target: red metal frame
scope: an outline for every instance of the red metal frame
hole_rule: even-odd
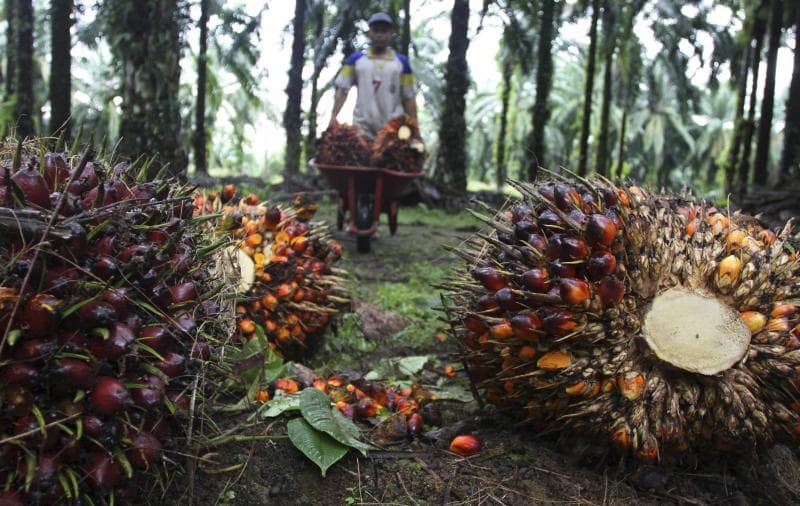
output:
[[[387,202],[386,211],[389,216],[390,230],[393,236],[396,229],[396,223],[398,207],[396,198],[405,186],[414,179],[423,175],[423,172],[404,172],[386,168],[355,166],[343,166],[317,163],[311,159],[309,166],[319,170],[328,181],[339,193],[340,197],[339,201],[340,211],[346,211],[348,215],[347,227],[349,232],[358,236],[373,236],[378,228],[381,212]],[[371,189],[374,196],[372,225],[366,229],[360,229],[355,225],[356,197],[359,192],[366,193]],[[346,202],[346,209],[341,209],[341,205]]]

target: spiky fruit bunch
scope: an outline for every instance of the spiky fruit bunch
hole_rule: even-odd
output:
[[[446,310],[464,350],[463,357],[472,379],[490,402],[536,428],[568,431],[602,440],[639,459],[651,462],[685,452],[749,452],[778,439],[800,436],[798,307],[800,291],[797,257],[788,226],[778,235],[759,226],[752,217],[729,215],[684,197],[654,194],[635,186],[615,186],[603,180],[517,185],[523,197],[489,219],[492,231],[472,237],[461,252],[469,266],[452,281]]]
[[[288,359],[298,359],[307,354],[314,346],[332,320],[336,318],[345,299],[341,297],[340,279],[333,273],[333,264],[340,258],[342,249],[340,244],[331,239],[324,224],[311,221],[316,211],[316,205],[312,203],[304,204],[301,199],[296,199],[292,206],[284,208],[260,202],[254,194],[241,199],[234,198],[235,190],[227,186],[222,193],[196,197],[195,203],[198,214],[220,209],[223,216],[217,229],[235,240],[238,248],[236,261],[245,279],[240,286],[237,305],[238,333],[246,341],[255,338],[260,329],[266,335],[271,347]]]
[[[370,141],[357,127],[337,122],[323,133],[317,161],[324,164],[350,166],[367,166],[370,158]]]
[[[424,146],[420,139],[419,129],[415,120],[405,115],[393,118],[383,126],[372,145],[371,152],[371,166],[381,167],[408,172],[418,172],[422,170],[425,157],[425,151]]]
[[[209,298],[214,282],[206,274],[209,259],[198,252],[206,244],[199,227],[191,221],[191,194],[175,180],[137,183],[131,167],[121,163],[109,172],[103,162],[92,162],[68,152],[48,153],[41,157],[35,143],[2,164],[5,208],[0,206],[0,441],[0,480],[7,492],[26,504],[47,504],[69,500],[82,504],[124,497],[132,478],[163,467],[162,449],[171,445],[182,424],[175,419],[188,407],[189,391],[199,360],[209,357],[209,343],[199,334],[200,325],[211,335],[218,310]]]

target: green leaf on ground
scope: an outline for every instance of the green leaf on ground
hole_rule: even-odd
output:
[[[473,394],[471,392],[466,386],[456,383],[439,386],[434,386],[428,387],[429,391],[435,395],[437,400],[442,401],[454,401],[468,403],[474,400]]]
[[[431,355],[422,355],[418,356],[413,356],[383,360],[376,365],[376,367],[365,376],[366,380],[373,381],[383,379],[411,378],[417,376],[428,362],[433,358]]]
[[[300,451],[320,468],[322,476],[325,477],[327,469],[329,468],[344,456],[350,449],[326,434],[316,430],[303,418],[294,418],[288,422],[287,426],[289,439],[294,445]]]
[[[336,416],[339,412],[335,407],[331,408],[331,402],[327,394],[315,388],[306,388],[300,394],[300,410],[302,415],[312,427],[329,435],[340,443],[356,449],[365,455],[367,450],[372,449],[372,447],[358,439],[359,430],[353,423],[342,416]]]
[[[300,409],[300,395],[289,395],[285,396],[277,397],[260,406],[256,414],[261,419],[265,418],[276,417],[287,411],[296,411]]]
[[[423,356],[413,356],[401,358],[398,362],[398,368],[401,374],[404,374],[408,376],[416,376],[424,367],[431,358],[428,354]]]

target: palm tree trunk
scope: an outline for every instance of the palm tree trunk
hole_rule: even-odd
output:
[[[466,56],[469,41],[468,36],[469,4],[468,0],[454,0],[454,5],[451,15],[451,32],[449,40],[449,54],[446,67],[444,93],[444,104],[440,120],[439,135],[440,144],[437,162],[436,178],[443,190],[459,195],[465,194],[467,187],[467,165],[466,146],[465,97],[469,84],[469,77]]]
[[[509,105],[512,82],[512,67],[511,62],[507,60],[503,65],[502,79],[501,110],[499,130],[497,142],[496,163],[496,186],[498,191],[501,191],[505,182],[507,176],[506,163],[506,136],[508,120]]]
[[[725,173],[724,194],[727,195],[732,191],[735,174],[741,146],[741,140],[744,126],[743,121],[744,105],[746,100],[747,86],[747,78],[750,67],[750,60],[753,49],[748,44],[744,49],[744,61],[742,62],[738,78],[738,85],[736,107],[734,121],[734,130],[728,152],[725,168]]]
[[[634,59],[632,52],[638,50],[631,47],[631,38],[635,19],[644,6],[646,0],[629,0],[626,4],[622,27],[622,32],[619,38],[620,44],[617,60],[620,68],[619,72],[623,77],[621,85],[622,96],[620,104],[623,112],[620,124],[619,138],[616,173],[616,178],[621,179],[624,166],[624,159],[626,143],[626,130],[629,112],[633,106],[638,93],[638,67],[633,61],[639,62],[638,58]]]
[[[32,0],[18,0],[16,16],[16,62],[17,66],[15,91],[16,97],[15,112],[17,135],[20,139],[32,136],[34,132],[32,113],[33,109],[33,28],[34,20]]]
[[[316,153],[317,121],[317,109],[319,98],[318,94],[319,72],[314,72],[311,79],[311,90],[310,105],[307,116],[308,122],[308,128],[305,143],[305,152],[306,160],[313,158]],[[314,7],[313,19],[314,25],[314,40],[320,40],[322,36],[325,21],[324,17],[325,11],[325,7],[324,2],[321,2]],[[315,54],[314,59],[316,60],[319,55]]]
[[[752,148],[752,138],[755,128],[755,112],[757,99],[758,77],[764,35],[766,30],[766,24],[761,18],[757,18],[753,30],[753,37],[755,44],[752,55],[751,66],[751,71],[752,79],[749,101],[748,117],[743,124],[742,139],[743,150],[737,170],[737,180],[736,195],[743,195],[747,187],[749,180],[749,165]]]
[[[621,120],[619,139],[616,174],[617,179],[621,179],[623,170],[624,160],[625,137],[628,112],[627,108],[623,108],[623,114]]]
[[[598,173],[604,176],[608,176],[608,150],[610,121],[609,123],[611,99],[613,62],[616,45],[616,34],[614,14],[607,0],[605,0],[603,14],[603,32],[605,54],[604,55],[604,76],[601,112],[595,168]]]
[[[195,112],[195,127],[193,143],[195,158],[195,173],[204,175],[208,173],[207,148],[207,134],[205,121],[206,107],[207,65],[207,49],[209,10],[209,0],[200,0],[200,18],[198,23],[200,28],[197,79],[197,94]]]
[[[780,182],[789,182],[791,168],[800,162],[800,126],[800,44],[798,44],[798,35],[796,35],[793,70],[789,91],[786,103],[785,116],[784,143],[780,165]],[[800,9],[795,9],[795,33],[800,35]]]
[[[597,28],[600,6],[599,0],[592,0],[592,11],[591,26],[589,35],[590,39],[590,44],[588,49],[586,77],[581,132],[580,136],[579,153],[578,174],[582,176],[587,175],[588,155],[588,143],[592,105],[592,98],[594,79],[597,39]]]
[[[404,16],[403,21],[403,28],[401,38],[401,46],[400,50],[401,54],[409,55],[410,47],[411,36],[410,21],[410,0],[403,0],[403,12]]]
[[[16,6],[17,0],[5,0],[5,18],[7,22],[6,37],[6,66],[5,81],[4,98],[6,101],[10,100],[14,93],[16,82],[16,37],[15,33],[16,17]]]
[[[120,36],[110,39],[112,54],[120,69],[122,105],[119,152],[123,156],[134,156],[139,155],[158,156],[158,163],[153,163],[147,177],[152,179],[160,170],[162,164],[168,164],[168,173],[175,175],[183,174],[186,167],[186,155],[180,144],[181,121],[179,95],[181,38],[185,16],[185,3],[178,0],[117,0],[100,4],[104,11],[108,30]]]
[[[772,0],[769,46],[767,54],[767,62],[766,75],[761,107],[761,116],[759,122],[758,138],[754,167],[754,183],[758,185],[766,185],[768,177],[769,152],[774,103],[775,84],[777,60],[777,52],[781,42],[783,11],[783,0]]]
[[[302,122],[301,115],[302,85],[302,71],[304,63],[305,37],[305,17],[307,0],[296,0],[293,27],[293,39],[289,78],[286,90],[287,96],[287,104],[282,122],[286,132],[285,173],[285,179],[290,185],[299,173],[299,164],[301,152],[301,142],[302,138],[301,131]]]
[[[551,0],[543,0],[542,7],[540,25],[539,44],[537,53],[536,96],[532,111],[532,129],[528,143],[528,151],[534,155],[529,161],[527,169],[529,181],[534,181],[538,175],[539,167],[545,165],[546,144],[545,139],[545,130],[550,114],[548,103],[552,80],[553,69],[552,46],[554,35],[555,2]]]
[[[69,119],[71,112],[71,40],[70,29],[72,24],[71,19],[73,7],[73,0],[51,0],[51,56],[49,88],[51,111],[49,130],[52,134],[63,127],[64,137],[69,139],[70,129]]]

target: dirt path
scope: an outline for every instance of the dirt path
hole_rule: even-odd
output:
[[[541,436],[513,427],[513,422],[471,402],[442,402],[443,426],[422,439],[362,456],[353,452],[331,469],[326,478],[286,440],[241,444],[223,448],[196,477],[195,504],[277,505],[436,504],[461,505],[498,504],[788,504],[800,502],[800,467],[796,453],[781,445],[754,462],[749,459],[699,463],[671,469],[640,469],[615,461],[596,448],[570,440]],[[384,224],[369,256],[355,253],[355,242],[343,233],[333,232],[347,252],[339,266],[350,272],[354,313],[346,316],[337,334],[328,338],[323,349],[308,364],[319,371],[351,371],[362,374],[385,366],[392,357],[429,356],[426,364],[413,380],[454,392],[467,392],[466,378],[447,379],[441,370],[453,360],[454,343],[436,341],[434,335],[443,325],[433,308],[439,304],[438,292],[430,285],[441,281],[457,259],[441,246],[454,245],[476,229],[476,224],[466,213],[459,215],[403,209],[397,236],[390,237]],[[480,435],[485,450],[471,458],[461,459],[446,451],[452,436],[468,432]],[[334,223],[333,209],[323,205],[319,218]],[[271,434],[284,433],[281,420],[268,429]],[[218,472],[236,464],[242,466],[228,472]],[[395,372],[391,380],[408,380]]]

